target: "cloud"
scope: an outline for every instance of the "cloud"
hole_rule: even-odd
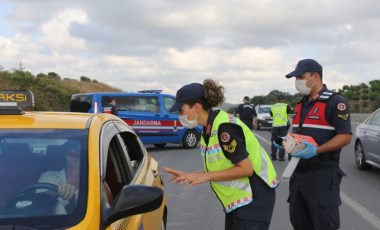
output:
[[[346,84],[355,84],[379,78],[379,62],[378,58],[380,33],[377,29],[380,24],[380,1],[372,0],[363,0],[359,2],[349,2],[341,0],[325,0],[310,2],[304,2],[296,0],[280,1],[276,0],[258,1],[245,0],[231,1],[206,0],[178,1],[163,0],[117,1],[112,3],[96,0],[90,2],[81,0],[52,1],[38,0],[24,1],[20,0],[4,1],[0,2],[0,15],[3,27],[0,31],[1,65],[6,68],[15,68],[21,61],[26,69],[36,74],[43,72],[55,72],[64,77],[78,78],[84,75],[128,91],[134,91],[142,89],[164,89],[164,92],[173,94],[184,84],[192,82],[201,82],[206,78],[214,78],[226,87],[227,102],[240,103],[243,96],[265,95],[274,89],[294,93],[294,79],[286,79],[284,75],[293,70],[298,60],[304,58],[315,58],[324,66],[324,80],[330,88],[338,88]]]

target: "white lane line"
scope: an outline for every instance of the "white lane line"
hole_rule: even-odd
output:
[[[380,218],[374,215],[364,207],[362,206],[357,202],[351,198],[346,194],[342,191],[340,193],[342,201],[348,206],[361,217],[374,227],[375,229],[380,230]],[[262,137],[256,133],[254,135],[269,145],[271,145],[272,144],[268,141],[263,137]]]
[[[358,203],[342,191],[340,193],[342,201],[352,209],[375,228],[376,229],[380,230],[380,219]]]
[[[266,140],[264,137],[262,137],[256,133],[254,133],[254,135],[266,143],[270,146],[271,146],[271,142]]]

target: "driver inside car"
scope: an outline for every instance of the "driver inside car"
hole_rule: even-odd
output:
[[[64,168],[58,171],[49,171],[42,173],[38,181],[40,183],[46,183],[53,184],[58,186],[58,203],[55,209],[55,214],[66,214],[72,212],[76,204],[78,197],[79,176],[80,160],[79,151],[73,149],[69,149],[66,155],[66,164]],[[55,192],[44,189],[38,189],[37,192],[45,192],[54,195]]]

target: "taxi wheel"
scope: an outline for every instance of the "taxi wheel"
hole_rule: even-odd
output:
[[[188,130],[187,130],[183,137],[182,141],[183,147],[187,149],[194,148],[197,146],[199,139],[198,134],[194,129],[190,129]]]

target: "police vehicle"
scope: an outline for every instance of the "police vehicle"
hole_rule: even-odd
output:
[[[94,114],[63,112],[30,112],[22,110],[34,104],[33,94],[29,91],[0,91],[0,225],[0,229],[129,229],[165,229],[167,216],[166,198],[164,194],[162,177],[157,162],[147,152],[139,138],[131,128],[118,117],[107,114]]]
[[[132,128],[133,128],[144,144],[153,144],[157,147],[163,147],[168,143],[179,143],[185,148],[195,148],[200,140],[201,127],[197,127],[193,129],[188,129],[182,126],[178,119],[178,114],[169,112],[169,110],[175,102],[175,97],[171,95],[161,93],[161,90],[147,90],[134,93],[120,92],[112,92],[90,93],[75,94],[71,96],[70,111],[75,112],[98,113],[102,113],[104,108],[112,98],[116,100],[117,115]]]

